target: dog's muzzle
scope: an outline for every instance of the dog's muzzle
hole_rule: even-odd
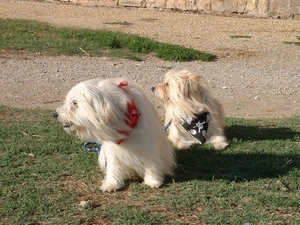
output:
[[[68,129],[72,127],[73,126],[72,122],[68,122],[70,123],[63,123],[63,127],[66,129]],[[56,120],[57,118],[58,120],[59,114],[58,112],[54,112],[53,115],[53,116]]]

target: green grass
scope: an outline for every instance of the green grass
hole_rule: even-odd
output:
[[[295,42],[283,42],[286,44],[292,44],[300,46],[300,42],[300,37],[297,37],[297,38],[299,41]]]
[[[233,36],[229,36],[234,39],[243,38],[253,38],[251,36],[237,35],[231,35]]]
[[[127,181],[124,189],[111,193],[102,193],[99,189],[103,175],[97,165],[97,153],[83,151],[82,143],[78,138],[65,133],[59,123],[52,118],[52,112],[48,110],[26,109],[17,109],[0,106],[0,224],[87,224],[211,224],[215,225],[222,224],[289,224],[295,225],[300,223],[300,116],[278,119],[255,119],[226,118],[226,133],[230,142],[228,149],[222,152],[216,152],[209,146],[193,146],[190,150],[184,151],[176,150],[178,165],[175,176],[167,178],[164,186],[158,189],[152,189],[142,183],[141,179],[133,178]],[[83,201],[87,201],[85,206],[79,205]]]
[[[201,52],[197,50],[180,46],[157,42],[146,38],[119,32],[113,32],[106,30],[76,29],[63,27],[59,28],[48,24],[34,21],[22,20],[0,19],[0,49],[15,50],[25,50],[35,52],[42,52],[48,54],[81,55],[86,54],[90,56],[100,56],[121,57],[136,60],[141,60],[147,53],[153,53],[159,58],[164,60],[179,61],[191,61],[195,60],[208,61],[212,61],[216,59],[214,55]]]
[[[108,22],[103,24],[116,25],[121,25],[126,26],[133,25],[133,24],[126,21],[122,21],[124,22]]]

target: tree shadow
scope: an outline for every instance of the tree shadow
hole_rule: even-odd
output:
[[[175,181],[182,182],[196,179],[201,180],[206,180],[221,179],[238,182],[263,178],[274,178],[285,175],[291,170],[295,168],[300,169],[300,155],[294,151],[285,153],[275,154],[271,153],[277,151],[268,146],[269,141],[280,141],[290,144],[289,142],[297,142],[296,137],[300,134],[288,128],[278,128],[276,127],[260,128],[252,126],[234,126],[227,127],[226,132],[230,144],[227,150],[220,152],[206,146],[197,145],[193,146],[188,150],[176,150],[178,167],[175,172]],[[246,149],[250,145],[254,150]],[[265,151],[261,151],[264,147]]]

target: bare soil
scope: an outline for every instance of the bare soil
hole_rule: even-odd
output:
[[[182,63],[163,61],[150,55],[146,57],[143,62],[135,62],[130,60],[84,56],[80,57],[50,56],[39,53],[0,51],[0,105],[5,105],[13,107],[26,107],[54,109],[60,105],[64,97],[71,87],[81,81],[99,76],[104,78],[124,76],[133,80],[143,88],[153,103],[158,105],[149,89],[162,80],[164,74],[170,69],[190,69],[202,74],[203,80],[211,91],[220,99],[224,106],[227,116],[266,118],[298,115],[300,111],[300,46],[292,45],[283,42],[295,42],[300,35],[300,21],[296,19],[292,20],[245,18],[235,16],[226,17],[179,12],[153,11],[145,9],[90,7],[67,4],[56,4],[37,1],[13,0],[1,0],[0,5],[0,18],[13,18],[30,19],[47,22],[53,25],[97,29],[106,29],[140,35],[159,41],[191,47],[206,52],[216,54],[219,58],[214,62],[186,62]],[[238,39],[231,36],[243,36]]]

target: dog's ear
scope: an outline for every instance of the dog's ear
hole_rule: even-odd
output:
[[[122,121],[123,121],[124,113],[127,108],[127,96],[126,92],[118,88],[116,88],[115,84],[108,84],[104,87],[99,87],[91,85],[90,89],[90,106],[92,109],[96,118],[101,124],[105,124],[115,126]]]
[[[88,92],[87,94],[83,94],[83,96],[85,100],[88,105],[89,110],[94,114],[98,121],[99,120],[103,120],[104,122],[108,120],[109,115],[112,115],[113,113],[112,103],[109,101],[111,100],[109,95],[98,87],[93,85],[89,85],[88,88]]]
[[[185,92],[185,96],[193,100],[197,99],[201,95],[202,90],[201,89],[201,76],[197,75],[190,75],[186,77],[188,78],[187,79],[185,83],[185,89],[184,87]]]

